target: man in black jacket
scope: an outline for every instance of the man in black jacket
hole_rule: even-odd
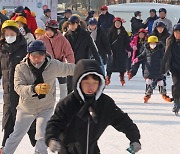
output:
[[[174,106],[172,111],[176,113],[174,114],[178,114],[178,113],[180,109],[180,23],[179,23],[175,25],[173,29],[173,34],[167,39],[166,50],[162,64],[162,73],[165,73],[169,71],[170,70],[172,74],[173,85],[172,86],[172,94],[174,101]]]
[[[62,31],[62,25],[67,21],[69,21],[67,20],[71,17],[72,13],[72,10],[68,9],[66,9],[65,12],[64,16],[65,15],[63,19],[61,21],[60,19],[59,26],[59,30]]]
[[[75,59],[75,63],[82,59],[91,59],[89,58],[93,56],[93,58],[99,62],[100,65],[101,63],[100,58],[98,52],[92,39],[89,33],[81,28],[79,24],[80,22],[79,18],[76,16],[71,16],[68,21],[69,23],[69,29],[65,35],[65,36],[70,43],[73,50]],[[68,92],[69,94],[72,90],[72,78],[68,78],[67,85],[68,83]]]
[[[50,150],[54,152],[57,151],[61,154],[100,154],[100,150],[97,144],[98,140],[106,128],[110,125],[114,127],[118,131],[125,133],[127,137],[130,141],[130,144],[134,152],[138,152],[141,148],[140,141],[139,143],[140,135],[139,130],[127,114],[117,107],[113,99],[103,93],[103,89],[105,88],[105,79],[102,73],[101,69],[96,61],[92,60],[82,60],[77,63],[75,70],[74,79],[74,92],[67,97],[56,106],[55,112],[51,119],[47,124],[46,130],[45,141]]]
[[[133,36],[134,34],[138,33],[139,29],[146,27],[145,26],[142,19],[141,18],[141,12],[140,11],[136,11],[135,13],[134,11],[134,17],[132,17],[131,22],[131,28]]]

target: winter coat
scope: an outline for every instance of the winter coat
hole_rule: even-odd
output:
[[[101,63],[100,60],[98,53],[98,52],[90,35],[87,31],[84,30],[79,26],[75,32],[70,31],[70,30],[66,32],[65,36],[70,43],[73,50],[75,59],[75,63],[77,63],[79,60],[84,59],[89,59],[92,54],[93,56],[99,63],[99,64]]]
[[[106,33],[109,32],[110,28],[112,27],[114,18],[115,18],[114,15],[113,15],[108,12],[104,15],[105,14],[102,14],[100,15],[98,21],[98,26],[100,26]]]
[[[24,58],[22,62],[16,66],[14,77],[14,88],[18,95],[20,96],[19,101],[18,107],[22,109],[24,111],[30,114],[37,114],[43,111],[54,107],[56,98],[56,82],[55,82],[57,77],[65,77],[69,75],[73,75],[75,66],[76,65],[72,64],[63,63],[57,60],[53,59],[52,60],[49,56],[45,58],[47,58],[48,62],[46,67],[42,74],[45,83],[49,84],[50,88],[50,90],[48,94],[47,94],[45,98],[40,99],[36,96],[35,98],[34,96],[35,94],[32,87],[34,83],[35,79],[35,77],[31,71],[28,64],[28,57]]]
[[[164,54],[164,47],[162,43],[161,42],[157,44],[156,48],[152,50],[151,48],[150,50],[149,43],[147,43],[143,46],[145,46],[143,51],[137,58],[140,60],[138,61],[143,61],[143,60],[145,61],[144,76],[145,78],[156,79],[163,79],[163,74],[161,73],[161,69],[162,61]]]
[[[172,35],[168,38],[167,39],[165,53],[162,64],[162,73],[164,73],[164,74],[168,72],[169,71],[171,71],[173,73],[180,73],[179,65],[176,64],[178,63],[173,60],[174,57],[173,52],[176,52],[177,55],[179,52],[179,48],[176,48],[175,50],[175,43],[176,41],[174,35]],[[176,57],[176,58],[180,57],[180,54]],[[177,53],[176,51],[177,49]],[[180,59],[179,60],[180,62]]]
[[[158,37],[159,41],[161,41],[164,45],[165,48],[166,44],[166,40],[170,35],[167,30],[166,28],[165,28],[162,34],[158,33],[157,29],[154,29],[154,30],[151,35],[154,35]]]
[[[152,33],[152,29],[154,21],[158,19],[159,17],[157,15],[154,17],[149,17],[146,19],[147,23],[146,23],[144,28],[146,28],[147,26],[148,30],[148,34],[151,34]]]
[[[0,12],[0,26],[4,23],[4,21],[8,20],[8,17],[3,14]],[[1,28],[2,27],[0,27],[0,28]]]
[[[132,17],[131,22],[131,28],[132,34],[134,34],[138,33],[139,29],[146,27],[145,26],[142,22],[144,21],[140,19],[135,18],[137,17]]]
[[[43,14],[40,18],[44,23],[45,24],[50,20],[52,19],[44,15]]]
[[[132,49],[134,45],[135,46],[138,48],[139,35],[138,34],[134,35],[134,36],[131,41],[130,44],[130,45]],[[142,49],[139,49],[135,50],[133,50],[132,57],[132,61],[137,57],[137,50],[140,50],[139,51]],[[147,36],[145,36],[144,42],[144,44],[146,39],[147,41]]]
[[[102,27],[97,27],[97,35],[95,41],[96,47],[97,45],[99,55],[102,57],[104,63],[106,63],[107,59],[107,55],[111,55],[111,49],[110,45],[109,40],[106,34],[101,28]]]
[[[136,125],[132,121],[127,114],[123,112],[120,108],[117,107],[113,99],[102,93],[105,86],[105,80],[102,74],[102,72],[97,62],[93,62],[93,60],[81,60],[77,65],[74,76],[74,92],[69,95],[63,100],[57,104],[54,114],[50,120],[47,124],[45,137],[45,141],[48,146],[50,140],[53,139],[61,142],[62,148],[59,154],[85,154],[87,147],[87,138],[89,138],[88,145],[89,149],[88,154],[100,154],[100,151],[97,142],[100,137],[105,130],[109,125],[113,126],[116,130],[125,133],[130,142],[139,142],[140,136],[139,131]],[[100,77],[101,81],[100,84],[99,89],[96,93],[95,99],[90,106],[95,116],[91,117],[88,110],[86,108],[84,116],[81,116],[81,112],[85,109],[82,107],[86,106],[86,100],[80,87],[80,83],[83,77],[87,76],[89,74],[95,74]],[[87,130],[88,128],[88,123],[89,125],[89,134]]]
[[[126,72],[126,68],[128,56],[127,52],[132,51],[132,48],[130,46],[130,39],[128,35],[128,34],[124,28],[125,27],[121,27],[120,31],[121,31],[119,35],[118,36],[117,29],[114,27],[113,27],[110,32],[108,37],[110,42],[113,55],[113,60],[112,65],[109,69],[108,67],[108,71],[115,72],[122,72],[122,73]]]
[[[47,51],[52,57],[61,61],[65,61],[65,58],[69,63],[73,63],[75,62],[74,58],[74,54],[70,44],[68,40],[59,32],[58,33],[58,34],[52,38],[49,38],[46,34],[42,36],[39,38],[38,39],[43,41],[45,43],[47,50]],[[52,47],[51,45],[52,43]],[[53,52],[54,50],[54,54]]]
[[[0,62],[3,80],[2,79],[3,85],[3,91],[4,89],[3,98],[4,104],[3,109],[3,113],[2,128],[5,128],[6,124],[7,123],[10,116],[12,113],[14,120],[16,116],[16,107],[18,103],[19,97],[15,91],[14,90],[14,76],[15,66],[24,58],[27,53],[27,45],[26,41],[22,35],[21,35],[19,36],[18,36],[16,41],[13,43],[9,45],[4,41],[3,40],[0,44]]]
[[[168,18],[163,19],[159,18],[160,19],[155,20],[153,24],[152,30],[154,30],[156,26],[157,23],[159,22],[163,22],[166,26],[167,29],[170,34],[172,34],[173,29],[171,20],[167,19]]]

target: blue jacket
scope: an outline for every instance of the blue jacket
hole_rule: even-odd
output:
[[[151,34],[152,32],[153,25],[155,20],[157,20],[159,18],[156,14],[156,16],[152,18],[152,17],[147,18],[146,22],[147,21],[146,27],[148,27],[148,34]]]
[[[113,15],[108,12],[104,15],[105,14],[102,14],[100,15],[98,20],[98,24],[105,32],[109,32],[107,31],[112,27],[114,18],[114,15]]]

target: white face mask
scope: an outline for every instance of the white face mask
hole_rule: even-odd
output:
[[[157,48],[156,47],[156,44],[150,44],[150,48],[153,49]]]
[[[8,44],[10,44],[16,41],[16,36],[5,36],[5,39]]]

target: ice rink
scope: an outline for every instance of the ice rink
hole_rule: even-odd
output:
[[[180,117],[176,117],[172,111],[173,103],[167,103],[163,100],[158,92],[158,87],[154,92],[154,94],[147,105],[143,103],[145,83],[140,73],[130,81],[128,81],[126,76],[126,83],[124,87],[120,86],[119,78],[118,74],[113,74],[110,86],[106,87],[105,93],[112,97],[116,102],[116,103],[123,111],[128,113],[129,115],[138,126],[140,130],[141,136],[142,149],[138,154],[180,154]],[[98,143],[102,154],[129,154],[126,150],[129,146],[129,142],[125,135],[116,131],[113,127],[108,127],[100,139]],[[15,153],[16,154],[33,154],[34,149],[30,144],[27,134],[20,144]],[[2,99],[2,89],[1,87],[0,96],[0,129],[1,129],[3,100]],[[167,81],[168,85],[168,94],[170,94],[171,84],[171,79],[168,77]],[[0,141],[1,143],[3,134],[1,130],[0,134]],[[59,99],[59,91],[57,88],[57,99]]]

